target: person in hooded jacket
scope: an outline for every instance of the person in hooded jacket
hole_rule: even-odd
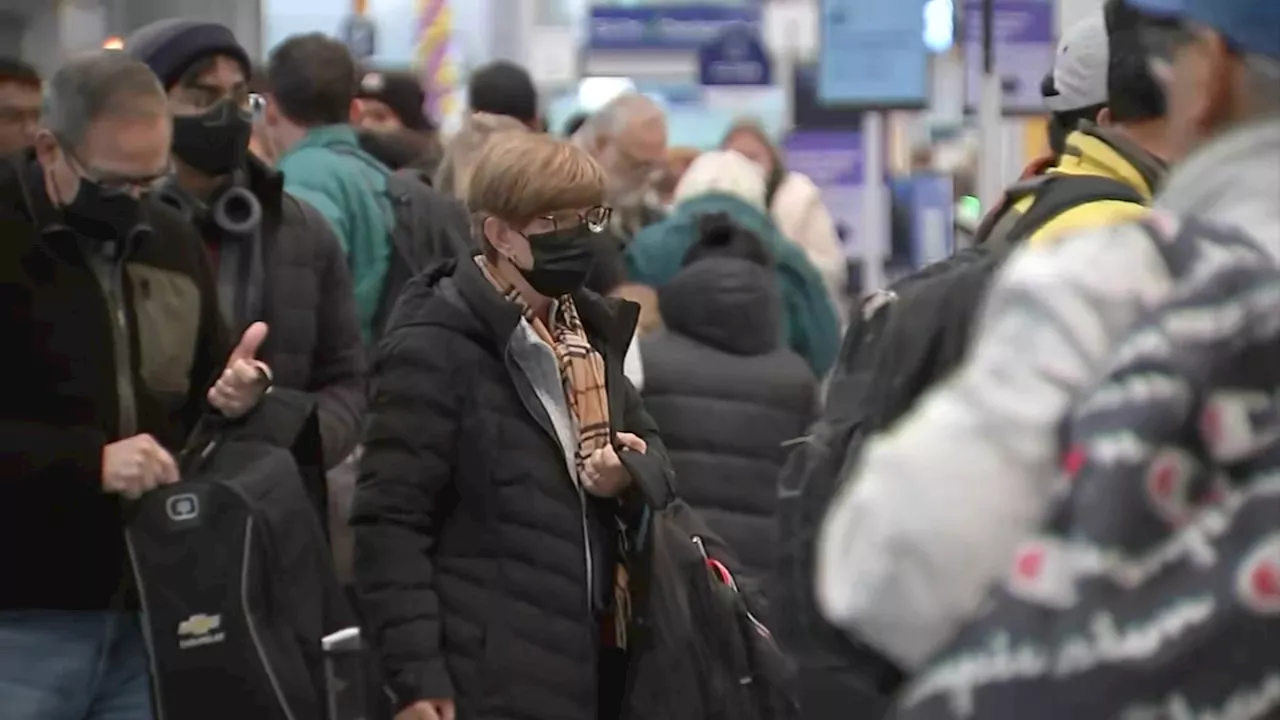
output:
[[[468,198],[482,255],[439,264],[408,283],[391,317],[374,366],[360,478],[351,521],[355,536],[355,574],[366,619],[401,720],[480,718],[487,720],[613,720],[623,696],[631,603],[620,525],[634,527],[646,513],[641,488],[670,487],[670,469],[656,427],[623,373],[623,360],[638,317],[635,304],[603,298],[584,288],[594,256],[590,241],[607,226],[604,171],[584,151],[546,134],[500,133],[482,150],[469,175]]]
[[[692,163],[677,186],[674,194],[675,206],[669,217],[640,231],[626,248],[624,259],[629,280],[659,289],[674,278],[682,268],[684,256],[698,239],[700,223],[707,215],[725,215],[762,240],[766,249],[775,262],[774,271],[780,285],[784,306],[780,329],[787,345],[803,356],[816,375],[824,375],[834,363],[841,342],[838,318],[820,275],[801,248],[787,240],[769,216],[765,205],[766,185],[762,170],[748,158],[734,151],[706,152]]]
[[[161,187],[159,199],[179,209],[200,231],[214,264],[222,316],[234,333],[261,319],[272,329],[262,352],[280,385],[316,394],[326,467],[335,466],[356,447],[365,402],[363,380],[364,351],[355,311],[352,284],[344,254],[332,229],[316,209],[283,191],[283,178],[248,151],[253,119],[248,111],[250,65],[247,53],[228,28],[215,23],[168,18],[139,29],[125,42],[125,51],[149,66],[167,92],[174,117],[173,151],[175,172]]]
[[[640,340],[646,379],[644,404],[663,432],[683,499],[700,512],[716,534],[730,545],[749,574],[761,579],[772,569],[777,478],[787,455],[787,442],[803,435],[817,413],[818,381],[802,357],[784,346],[779,332],[782,303],[770,256],[759,239],[734,224],[711,218],[704,222],[702,236],[686,255],[684,268],[658,292],[663,328]]]
[[[758,164],[766,174],[766,205],[774,221],[787,239],[801,247],[822,277],[837,311],[843,319],[849,299],[847,293],[848,261],[836,231],[836,225],[824,203],[819,188],[805,175],[788,169],[781,152],[758,123],[744,120],[734,123],[720,144],[723,149],[737,151]]]

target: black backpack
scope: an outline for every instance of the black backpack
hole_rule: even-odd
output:
[[[312,400],[304,394],[275,388],[247,419],[231,424],[214,423],[212,433],[195,432],[191,449],[180,458],[183,481],[151,492],[129,507],[126,540],[144,617],[144,629],[152,664],[154,703],[158,720],[225,720],[232,717],[260,720],[313,720],[326,717],[321,638],[356,624],[335,577],[318,507],[317,490],[307,487],[300,467],[319,455],[319,433]]]
[[[856,461],[864,439],[897,421],[928,388],[951,372],[965,353],[976,317],[991,279],[1013,247],[1061,213],[1089,202],[1112,200],[1142,203],[1139,193],[1121,183],[1101,177],[1048,174],[1013,185],[980,226],[976,245],[924,268],[867,297],[850,324],[827,393],[823,416],[789,458],[780,476],[778,513],[780,542],[775,577],[769,589],[773,625],[783,645],[801,665],[806,720],[829,717],[846,719],[881,718],[904,677],[893,664],[826,622],[818,608],[813,587],[816,536],[829,503]],[[1036,198],[1026,212],[1015,211],[1015,205],[1028,195]]]
[[[760,618],[764,616],[764,600],[757,585],[738,570],[740,566],[725,543],[713,534],[698,513],[674,496],[669,485],[665,488],[641,488],[649,508],[639,531],[630,535],[629,556],[632,621],[628,637],[631,653],[622,716],[625,720],[799,720],[799,708],[794,696],[794,668]],[[643,483],[646,474],[634,470],[631,475]],[[624,465],[632,461],[628,453],[621,454]]]
[[[470,236],[470,215],[465,205],[433,188],[423,172],[412,168],[391,171],[380,163],[372,162],[364,154],[339,146],[334,151],[361,160],[386,176],[386,196],[392,210],[392,223],[389,236],[390,254],[382,292],[373,320],[376,342],[405,284],[429,265],[435,262],[472,256],[476,250]]]

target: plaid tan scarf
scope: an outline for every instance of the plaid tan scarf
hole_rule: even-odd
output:
[[[474,258],[485,276],[506,299],[516,305],[537,334],[552,350],[556,358],[563,390],[578,431],[575,459],[578,476],[582,477],[587,459],[596,451],[611,443],[611,434],[604,360],[589,342],[572,297],[568,295],[557,298],[550,328],[538,317],[513,285],[500,279],[494,269],[482,255]],[[626,646],[626,626],[631,611],[627,572],[621,562],[616,569],[614,581],[614,615],[606,621],[612,625],[613,642],[619,647]]]

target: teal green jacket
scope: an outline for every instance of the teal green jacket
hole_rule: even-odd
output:
[[[345,252],[352,277],[358,318],[366,343],[373,337],[373,320],[381,299],[389,258],[389,233],[392,226],[392,209],[386,192],[387,168],[359,148],[356,131],[348,125],[332,125],[315,128],[279,159],[278,168],[284,175],[284,187],[287,192],[313,205],[331,224]]]
[[[774,258],[784,306],[784,336],[792,349],[805,358],[818,377],[823,377],[835,362],[841,340],[839,322],[819,273],[800,248],[785,237],[765,213],[735,197],[719,194],[708,194],[692,198],[680,204],[668,218],[641,230],[627,247],[625,259],[629,280],[658,288],[670,281],[680,270],[686,253],[697,239],[698,216],[712,213],[726,213],[743,227],[757,235]]]

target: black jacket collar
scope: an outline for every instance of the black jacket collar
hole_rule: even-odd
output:
[[[461,298],[483,329],[484,335],[499,348],[504,347],[522,317],[521,309],[502,298],[472,259],[457,261],[452,276],[453,284]],[[579,314],[591,340],[612,359],[620,362],[626,353],[638,321],[639,305],[628,301],[604,297],[584,289],[574,294],[573,298]]]
[[[44,247],[53,252],[66,262],[78,263],[83,261],[83,239],[63,222],[61,213],[48,195],[44,171],[32,148],[4,162],[3,179],[0,179],[0,194],[11,204],[10,211],[30,224]],[[159,220],[156,216],[156,206],[149,200],[144,200],[141,207],[140,226],[114,257],[127,257],[137,243],[153,232],[152,228]]]
[[[257,198],[263,209],[263,230],[265,236],[274,237],[283,221],[284,183],[284,174],[270,167],[250,153],[246,168],[246,186]]]

